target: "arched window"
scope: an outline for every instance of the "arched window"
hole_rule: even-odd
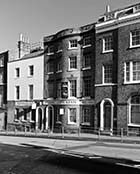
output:
[[[139,124],[140,126],[140,95],[136,95],[136,96],[131,97],[130,104],[130,114],[129,123],[132,124]]]

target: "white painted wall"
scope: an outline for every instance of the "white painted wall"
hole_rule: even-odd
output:
[[[7,98],[8,96],[8,101],[14,101],[15,99],[15,86],[19,85],[20,87],[20,100],[28,100],[29,98],[29,96],[28,91],[29,93],[28,86],[31,84],[35,85],[34,86],[34,100],[39,100],[43,99],[43,94],[44,76],[44,55],[37,57],[34,58],[22,59],[16,61],[8,62],[8,90]],[[28,72],[29,66],[32,65],[34,66],[34,75],[31,77],[29,77]],[[15,75],[15,69],[19,67],[20,69],[20,76],[18,79]]]

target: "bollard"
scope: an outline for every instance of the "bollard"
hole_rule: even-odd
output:
[[[48,127],[48,138],[50,135],[50,129]]]
[[[79,125],[78,132],[78,137],[80,138],[81,129]]]
[[[15,128],[15,137],[17,133],[16,125]]]
[[[26,131],[26,125],[25,127],[24,134],[26,137],[26,133],[27,129]]]
[[[37,136],[37,129],[35,129],[35,136]]]
[[[101,140],[100,133],[100,128],[98,131],[98,140],[100,141]]]
[[[6,135],[8,135],[8,127],[6,130]]]
[[[123,144],[123,128],[121,128],[121,141]]]
[[[64,126],[62,126],[62,138],[64,138]]]

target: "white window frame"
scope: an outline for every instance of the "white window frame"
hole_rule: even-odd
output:
[[[132,32],[134,31],[138,31],[138,30],[134,30],[130,32],[130,48],[140,47],[140,44],[134,45],[132,45]],[[140,30],[139,30],[139,31],[140,31]]]
[[[77,56],[71,56],[73,57],[69,57],[69,71],[77,70]],[[76,68],[71,68],[71,59],[74,58],[75,58]]]
[[[107,65],[103,65],[102,68],[102,84],[108,85],[112,85],[113,83],[112,82],[108,83],[105,82],[105,66],[113,66],[109,64],[105,64]],[[112,76],[113,78],[113,75]]]
[[[76,39],[73,39],[69,40],[69,49],[78,49],[78,40]],[[73,43],[70,42],[74,42],[72,41],[76,41],[77,43],[76,42],[77,46],[72,46]]]
[[[103,47],[102,53],[103,52],[104,53],[113,52],[113,49],[110,49],[106,50],[105,47],[105,39],[108,38],[112,38],[112,47],[113,45],[113,40],[112,36],[106,36],[108,37],[104,37],[102,41]]]
[[[129,62],[125,62],[124,65],[124,84],[138,83],[140,83],[140,80],[133,80],[133,66],[134,62],[140,62],[138,61],[130,61],[129,64],[129,78],[130,78],[128,82],[126,79],[126,63],[127,63]]]
[[[77,124],[77,109],[75,108],[68,108],[68,124],[78,125]],[[70,119],[70,111],[71,109],[75,109],[76,113],[76,122],[72,122]]]
[[[130,97],[130,99],[128,101],[128,126],[139,127],[140,127],[140,124],[132,123],[131,120],[131,106],[135,105],[136,107],[136,105],[140,106],[140,104],[131,104],[131,99],[133,97]]]
[[[83,48],[90,47],[92,45],[91,40],[91,36],[88,36],[84,38],[83,41]],[[86,40],[90,40],[90,44],[89,42],[87,45]]]
[[[77,97],[77,80],[73,79],[75,80],[71,79],[73,80],[69,80],[68,83],[68,98],[76,98]],[[75,89],[76,87],[75,91],[76,90],[75,94],[76,96],[72,96],[71,93],[71,81],[75,81],[76,82],[76,86]]]

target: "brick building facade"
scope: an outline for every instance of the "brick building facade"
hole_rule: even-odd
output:
[[[94,49],[95,32],[94,27],[94,23],[86,26],[80,27],[76,29],[74,28],[64,30],[57,33],[55,35],[44,37],[44,49],[46,50],[45,55],[45,68],[44,76],[45,74],[44,99],[45,97],[44,104],[48,105],[49,113],[49,128],[51,129],[64,126],[66,130],[71,130],[79,128],[80,124],[82,127],[86,126],[93,126],[94,104],[94,68],[94,61],[95,56]]]
[[[97,23],[87,25],[77,28],[71,28],[63,30],[53,35],[44,37],[44,45],[42,70],[44,70],[42,74],[43,82],[43,88],[41,88],[42,96],[35,113],[37,116],[35,122],[36,124],[35,129],[57,131],[64,127],[66,131],[72,131],[81,128],[106,131],[116,131],[122,128],[127,129],[140,129],[140,123],[140,59],[140,3],[126,7],[112,11],[111,12],[108,5],[105,13],[99,17]],[[21,51],[19,56],[23,56]],[[33,57],[30,57],[31,62]]]
[[[7,69],[8,55],[8,51],[7,51],[0,53],[0,130],[5,130],[7,125]]]
[[[102,130],[114,130],[122,128],[129,129],[138,129],[140,126],[140,114],[139,110],[140,104],[140,95],[139,91],[140,87],[139,83],[140,81],[140,64],[139,59],[140,55],[139,51],[140,47],[140,4],[135,4],[135,5],[113,11],[108,11],[103,15],[99,19],[96,25],[96,62],[95,83],[95,87],[96,117],[97,122],[95,126],[99,127]]]

